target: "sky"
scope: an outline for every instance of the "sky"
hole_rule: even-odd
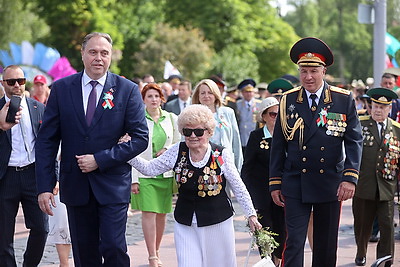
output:
[[[272,6],[277,7],[279,6],[281,10],[281,15],[284,16],[285,16],[287,12],[293,10],[293,7],[287,4],[288,0],[275,0],[270,2]]]

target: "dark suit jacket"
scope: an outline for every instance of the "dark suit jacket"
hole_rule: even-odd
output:
[[[12,148],[11,139],[11,129],[6,131],[0,131],[0,147],[1,151],[0,156],[0,179],[2,179],[6,172]],[[45,107],[42,103],[30,98],[26,98],[27,103],[31,121],[33,132],[36,138],[38,133],[40,126],[42,122],[42,118]],[[0,110],[6,102],[4,97],[0,99]]]
[[[400,101],[399,99],[396,99],[392,100],[392,108],[390,114],[390,116],[389,117],[395,121],[397,121],[398,112],[400,111]]]
[[[177,115],[179,115],[181,111],[180,109],[179,100],[180,99],[176,98],[172,100],[166,103],[165,102],[164,108],[166,111],[171,112]]]
[[[126,162],[142,152],[147,147],[148,137],[148,131],[145,119],[144,107],[137,85],[126,79],[109,72],[91,124],[87,127],[83,104],[81,79],[83,72],[81,72],[56,81],[53,85],[44,116],[43,123],[36,142],[36,166],[38,193],[51,192],[55,184],[54,167],[55,158],[61,141],[60,186],[60,193],[61,201],[69,205],[75,206],[87,204],[91,188],[95,197],[100,204],[122,203],[128,203],[130,198],[131,168]],[[93,154],[99,168],[89,173],[82,173],[77,163],[75,155]],[[106,92],[112,92],[114,107],[110,109],[103,108],[103,97]],[[118,144],[118,139],[126,133],[129,133],[132,139],[130,142]]]
[[[330,86],[325,83],[317,109],[313,118],[310,110],[305,89],[300,86],[286,92],[281,99],[279,113],[275,127],[272,144],[270,168],[270,191],[281,190],[283,195],[301,200],[305,203],[319,203],[337,201],[337,190],[340,183],[345,181],[357,183],[361,158],[362,138],[360,123],[356,112],[354,100],[350,92],[340,88]],[[328,122],[323,126],[317,126],[318,114],[324,109],[340,121],[345,122],[345,126],[336,126],[330,130]],[[345,132],[340,132],[339,128],[345,127]]]

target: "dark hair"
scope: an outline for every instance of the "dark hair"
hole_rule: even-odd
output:
[[[142,97],[143,101],[146,95],[147,91],[152,89],[157,91],[159,93],[162,104],[166,102],[163,94],[162,91],[161,87],[156,83],[147,83],[143,88],[141,92]]]
[[[188,87],[189,91],[192,91],[192,86],[191,82],[187,80],[184,80],[180,82],[180,85],[186,85]]]
[[[382,76],[382,78],[389,78],[387,79],[394,78],[396,81],[397,77],[397,76],[393,74],[389,73],[384,73]]]

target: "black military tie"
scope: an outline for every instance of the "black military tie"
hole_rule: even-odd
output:
[[[385,129],[384,125],[385,126],[383,122],[379,122],[379,124],[381,127],[380,131],[380,135],[381,141],[383,141],[385,133]]]
[[[313,118],[317,109],[317,104],[315,100],[317,97],[317,95],[315,94],[311,94],[310,97],[312,100],[311,108],[310,109],[312,113]]]

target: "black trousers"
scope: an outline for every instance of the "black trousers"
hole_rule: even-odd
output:
[[[26,228],[30,230],[26,248],[23,258],[23,266],[38,266],[42,257],[48,233],[48,216],[40,210],[37,200],[37,194],[35,174],[35,168],[33,163],[29,168],[19,171],[9,166],[5,175],[0,181],[0,267],[16,267],[13,244],[14,240],[15,224],[20,202],[23,210]]]
[[[85,266],[96,267],[104,266],[111,267],[130,267],[130,259],[127,253],[127,247],[125,235],[126,229],[128,203],[121,203],[102,205],[96,200],[92,192],[90,191],[89,204],[81,206],[73,206],[67,205],[68,219],[72,243],[72,247],[74,258],[75,267],[87,267]]]
[[[287,233],[286,246],[283,253],[283,267],[301,267],[304,263],[304,247],[307,234],[308,223],[312,209],[313,211],[313,244],[312,267],[335,267],[337,258],[337,249],[338,231],[341,206],[341,202],[337,201],[322,203],[302,203],[300,199],[289,198],[285,197],[285,216]]]

